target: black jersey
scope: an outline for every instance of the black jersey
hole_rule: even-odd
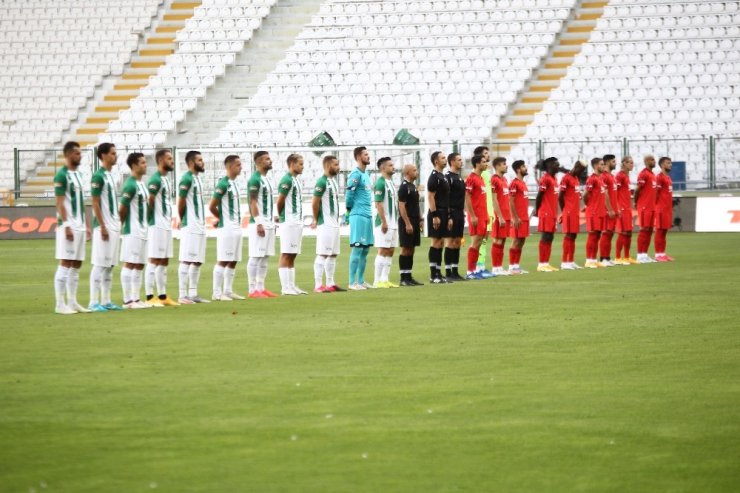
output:
[[[449,184],[450,189],[449,196],[449,209],[454,210],[461,211],[465,209],[465,183],[459,174],[449,171],[448,171],[445,176]]]
[[[419,194],[415,184],[404,179],[397,192],[399,202],[405,203],[406,211],[409,218],[420,218],[419,199]]]
[[[443,174],[435,169],[432,171],[427,184],[427,190],[435,194],[435,204],[437,210],[446,210],[449,208],[450,188],[449,183]]]

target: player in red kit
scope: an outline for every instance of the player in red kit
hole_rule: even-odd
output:
[[[523,179],[528,175],[526,163],[521,160],[517,160],[512,164],[512,168],[516,174],[516,176],[509,185],[509,191],[510,209],[512,221],[509,233],[513,240],[512,245],[509,251],[509,273],[513,275],[523,274],[527,274],[528,272],[520,268],[520,263],[521,253],[526,239],[529,235],[529,216],[528,207],[529,203],[527,186]]]
[[[610,207],[607,210],[607,202],[608,198],[606,188],[600,176],[604,168],[603,158],[592,158],[591,163],[594,172],[588,177],[585,188],[584,197],[584,201],[586,208],[586,226],[588,234],[586,246],[586,262],[584,266],[587,268],[592,268],[605,267],[597,259],[600,236],[605,227],[606,217],[610,212],[613,217],[613,212]]]
[[[537,269],[538,272],[552,272],[560,270],[549,264],[553,240],[557,222],[558,212],[558,185],[555,177],[560,168],[559,161],[555,157],[551,157],[542,162],[546,173],[541,177],[535,202],[535,210],[532,215],[538,217],[538,231],[542,233],[539,245],[539,261]]]
[[[492,272],[497,276],[509,275],[509,271],[504,271],[503,266],[504,251],[506,238],[508,237],[511,223],[511,217],[509,195],[510,193],[509,186],[505,177],[507,169],[506,158],[498,157],[493,160],[493,175],[491,179],[491,183],[492,203],[495,217],[492,226],[491,236],[492,240],[491,256],[492,260]]]
[[[617,216],[616,212],[617,206],[617,191],[615,178],[612,173],[616,167],[616,156],[609,154],[603,156],[604,165],[604,170],[600,176],[607,192],[606,197],[607,207],[611,207],[615,212],[613,215],[609,214],[605,217],[604,229],[601,236],[599,245],[600,255],[600,262],[607,266],[612,266],[617,265],[611,259],[612,240],[616,228]]]
[[[637,263],[638,262],[630,257],[630,252],[633,226],[632,219],[632,210],[630,190],[630,182],[629,173],[634,169],[634,160],[629,156],[625,156],[622,160],[621,165],[621,169],[615,178],[617,190],[617,199],[616,203],[617,213],[617,228],[618,234],[616,242],[616,256],[615,263],[619,265],[628,265]]]
[[[468,216],[469,231],[471,238],[471,244],[468,250],[468,266],[466,279],[483,279],[482,275],[476,272],[476,266],[481,245],[483,240],[487,234],[487,227],[490,219],[488,214],[486,201],[488,185],[484,181],[481,174],[487,166],[487,162],[479,155],[472,158],[473,171],[467,178],[465,182],[466,187],[465,204]]]
[[[559,190],[559,203],[561,210],[561,215],[559,219],[563,233],[563,242],[561,268],[563,270],[573,270],[580,269],[583,267],[577,265],[574,260],[576,239],[580,229],[580,203],[581,199],[580,186],[580,178],[586,170],[586,165],[577,160],[572,170],[561,179]]]
[[[637,259],[638,263],[650,263],[655,261],[648,256],[648,252],[654,225],[654,218],[657,184],[655,175],[653,171],[656,163],[655,158],[651,155],[646,155],[644,159],[645,168],[638,174],[637,184],[634,196],[634,200],[638,215],[638,224],[640,228],[637,241]]]
[[[672,160],[668,157],[661,157],[658,162],[661,171],[656,178],[655,230],[655,239],[654,243],[655,251],[655,261],[660,262],[667,262],[675,260],[666,254],[666,243],[667,231],[672,227],[673,223],[672,211],[673,205],[673,193],[672,180],[670,176],[670,172],[672,167]]]

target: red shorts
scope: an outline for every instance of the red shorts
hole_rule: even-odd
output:
[[[655,229],[663,229],[667,230],[671,228],[673,224],[672,210],[660,211],[656,209],[655,216]]]
[[[618,218],[617,223],[617,230],[621,232],[632,232],[633,228],[632,217],[632,213],[631,208],[630,210],[626,210],[621,213]]]
[[[616,214],[614,218],[610,218],[608,214],[604,217],[604,231],[613,231],[616,229],[616,225],[618,216],[616,216]]]
[[[557,224],[556,217],[548,215],[540,215],[538,223],[538,232],[551,233],[555,233],[557,228],[556,227]]]
[[[468,214],[468,218],[469,232],[470,236],[479,236],[486,237],[488,230],[488,224],[490,221],[490,218],[478,216],[478,222],[476,226],[474,226],[469,215]]]
[[[641,208],[638,213],[638,225],[642,228],[653,228],[655,219],[654,209]]]
[[[511,228],[511,221],[507,220],[504,226],[501,226],[499,220],[494,220],[492,225],[491,236],[493,238],[500,238],[504,239],[509,236],[509,232]]]
[[[580,230],[580,223],[579,225],[580,218],[580,214],[578,210],[573,212],[567,212],[562,214],[562,223],[561,225],[563,233],[574,234],[578,234]]]
[[[589,232],[599,232],[604,231],[605,223],[605,216],[586,216],[586,230]]]
[[[529,220],[524,220],[520,222],[519,227],[516,227],[512,224],[509,230],[510,237],[515,238],[528,238],[530,231],[530,227]]]

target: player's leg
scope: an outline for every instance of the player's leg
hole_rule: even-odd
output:
[[[606,226],[600,238],[599,245],[599,260],[606,266],[611,266],[615,265],[611,261],[611,255],[612,241],[614,233],[614,220],[608,217],[605,217]]]
[[[263,238],[264,242],[264,255],[259,260],[257,272],[257,286],[263,296],[271,298],[279,296],[266,288],[266,279],[268,272],[268,267],[269,257],[275,256],[275,229],[267,229]]]
[[[79,313],[87,313],[90,311],[80,305],[77,299],[77,294],[79,282],[80,269],[85,256],[85,232],[81,231],[73,231],[73,237],[72,241],[66,241],[67,273],[65,290],[67,297],[66,307]]]
[[[292,252],[289,259],[289,270],[290,268],[289,276],[290,284],[293,290],[302,295],[308,294],[306,291],[297,286],[296,281],[296,276],[295,261],[297,257],[301,252],[302,248],[303,226],[299,224],[300,225],[291,225],[291,229],[292,241],[296,241],[290,245],[297,245],[292,249],[293,253]]]
[[[483,279],[477,272],[477,264],[483,239],[483,235],[473,234],[477,232],[471,224],[471,231],[470,244],[467,255],[467,279]]]
[[[587,220],[588,235],[586,245],[586,261],[585,268],[597,268],[602,266],[597,260],[599,242],[603,227],[603,222],[601,217],[589,217]]]
[[[551,255],[552,245],[554,238],[554,230],[552,231],[542,231],[541,238],[539,244],[539,263],[537,269],[538,272],[551,272],[559,270],[548,263]]]
[[[196,235],[191,235],[192,240],[191,244],[190,258],[192,261],[188,270],[188,297],[193,301],[197,303],[210,303],[210,301],[199,296],[199,281],[202,266],[205,260],[206,234],[198,234]]]
[[[672,211],[661,211],[656,214],[656,222],[655,241],[654,245],[655,251],[655,261],[664,262],[672,261],[674,259],[666,254],[667,241],[667,235],[668,231],[672,226]]]

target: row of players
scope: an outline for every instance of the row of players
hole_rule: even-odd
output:
[[[188,170],[178,184],[176,208],[181,224],[178,278],[179,296],[177,303],[166,294],[168,263],[173,254],[171,184],[168,174],[175,168],[171,151],[163,149],[155,154],[157,169],[145,186],[146,159],[142,153],[132,153],[126,158],[131,173],[118,200],[111,170],[119,158],[114,145],[105,143],[97,147],[101,166],[91,180],[93,227],[91,233],[85,220],[83,186],[78,169],[81,155],[78,143],[68,142],[64,148],[66,164],[55,176],[55,192],[59,225],[56,238],[56,257],[60,262],[55,276],[56,312],[61,314],[122,309],[111,301],[112,271],[120,256],[124,308],[144,308],[210,302],[198,295],[200,269],[205,259],[205,205],[200,174],[205,170],[201,153],[192,150],[185,155]],[[488,167],[488,149],[478,147],[472,160],[474,170],[464,183],[461,178],[462,158],[457,152],[446,156],[437,151],[431,156],[434,169],[426,186],[430,207],[426,224],[433,243],[429,252],[432,284],[526,272],[519,268],[520,249],[529,233],[527,190],[523,180],[528,169],[522,160],[512,164],[517,177],[509,187],[504,176],[507,170],[505,158],[494,158],[490,190],[493,219],[492,271],[478,268],[481,244],[488,235],[489,214],[486,199],[489,188],[484,177]],[[399,287],[388,279],[393,255],[400,241],[401,286],[421,285],[412,276],[414,248],[419,246],[422,226],[416,166],[403,167],[404,180],[397,191],[392,183],[394,164],[387,156],[377,161],[380,176],[372,186],[367,171],[370,161],[368,150],[360,146],[353,151],[357,166],[348,176],[345,197],[350,229],[350,290]],[[280,223],[281,253],[278,270],[283,295],[307,294],[295,284],[295,259],[301,250],[303,224],[302,185],[303,157],[292,153],[287,160],[288,171],[278,185],[277,201],[268,174],[273,164],[268,152],[259,150],[253,157],[256,169],[248,183],[249,224],[248,298],[265,298],[278,296],[265,288],[268,258],[274,255],[276,223]],[[236,267],[242,256],[242,193],[236,181],[242,170],[240,157],[232,155],[225,158],[225,175],[218,183],[207,208],[217,220],[217,261],[213,271],[213,301],[245,299],[233,290]],[[326,156],[323,161],[324,174],[314,186],[312,203],[313,227],[317,230],[316,258],[314,264],[315,292],[344,291],[333,280],[340,248],[339,164],[335,156]],[[547,259],[557,216],[558,187],[554,177],[561,167],[555,158],[544,161],[547,172],[542,178],[535,209],[542,233],[539,271],[552,271]],[[587,183],[585,197],[590,243],[612,224],[615,214],[603,171],[604,159],[593,160],[594,172]],[[571,258],[579,220],[572,221],[570,211],[580,209],[579,175],[586,169],[577,162],[559,196],[564,213],[558,218],[565,226],[570,258],[564,255],[563,268],[577,268]],[[85,238],[93,240],[89,308],[84,308],[76,301],[79,272],[85,253]],[[657,180],[641,186],[643,171],[636,194],[643,224],[651,224],[647,210],[639,204],[655,203]],[[468,275],[462,276],[456,270],[466,222],[463,210],[467,211],[472,243],[468,252]],[[370,246],[378,247],[373,286],[365,281],[365,269]],[[508,272],[502,269],[504,243],[508,235],[514,237]],[[587,267],[611,265],[608,254],[597,263],[590,247]],[[446,277],[441,274],[442,248],[445,244]],[[146,301],[140,301],[142,277],[145,281]],[[622,169],[629,172],[632,160],[625,158]],[[629,244],[627,240],[624,257],[629,258]],[[378,211],[373,224],[373,203]]]

